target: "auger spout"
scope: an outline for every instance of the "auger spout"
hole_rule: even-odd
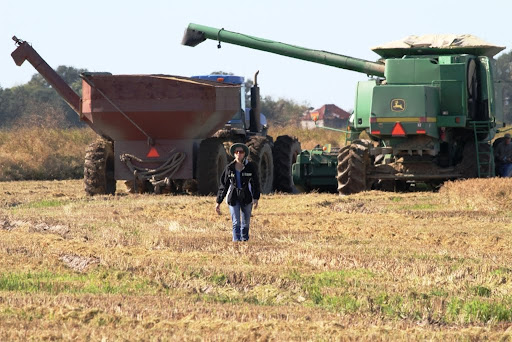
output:
[[[268,52],[321,64],[354,71],[375,76],[384,77],[385,64],[374,62],[342,55],[320,50],[315,50],[288,44],[265,39],[225,30],[191,23],[186,30],[182,41],[182,45],[195,46],[207,39],[218,41],[220,46],[220,42],[228,43]]]

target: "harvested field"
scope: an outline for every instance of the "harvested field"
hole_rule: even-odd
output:
[[[390,193],[374,191],[343,197],[331,194],[271,195],[262,196],[259,208],[253,211],[250,242],[232,243],[227,205],[222,205],[223,216],[214,214],[214,197],[164,195],[129,195],[121,191],[114,196],[85,197],[81,181],[25,181],[0,183],[0,341],[21,340],[293,340],[510,340],[512,336],[512,179],[486,179],[447,183],[439,192]]]

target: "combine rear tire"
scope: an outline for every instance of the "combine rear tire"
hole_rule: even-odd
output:
[[[352,144],[341,149],[338,155],[337,175],[338,185],[338,192],[342,195],[347,195],[356,193],[367,190],[369,187],[367,183],[367,170],[370,163],[369,151],[368,151],[371,141],[367,140],[354,140]]]
[[[216,194],[220,183],[220,178],[227,164],[227,155],[221,139],[213,137],[214,138],[208,138],[202,141],[199,148],[198,167],[197,171],[198,189],[200,195]]]
[[[111,194],[111,195],[115,194],[116,188],[116,182],[114,176],[114,156],[113,143],[104,139],[98,139],[98,140],[89,145],[86,151],[84,169],[84,179],[85,191],[88,195]]]
[[[277,138],[274,144],[273,153],[274,175],[274,190],[289,193],[297,193],[299,192],[293,182],[292,173],[292,166],[296,161],[298,156],[301,152],[301,145],[297,138],[286,135]]]
[[[257,136],[252,138],[246,143],[250,151],[249,160],[255,163],[260,181],[261,193],[265,194],[272,193],[274,173],[274,167],[272,155],[272,149],[271,142],[265,137]]]

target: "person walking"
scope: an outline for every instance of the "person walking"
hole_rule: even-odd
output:
[[[228,204],[232,220],[232,227],[233,241],[245,241],[249,240],[249,228],[252,209],[258,208],[258,201],[260,197],[260,183],[255,164],[247,160],[249,153],[249,149],[245,144],[239,143],[235,143],[230,148],[230,153],[234,158],[233,162],[227,165],[221,176],[216,202],[215,210],[220,215],[220,205],[225,197]]]

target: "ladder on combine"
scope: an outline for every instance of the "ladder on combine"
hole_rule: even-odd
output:
[[[489,121],[470,121],[470,125],[472,126],[474,134],[475,144],[476,149],[477,169],[479,178],[487,178],[495,176],[495,171],[494,156],[492,144],[490,144],[491,139],[489,134],[493,123]]]

